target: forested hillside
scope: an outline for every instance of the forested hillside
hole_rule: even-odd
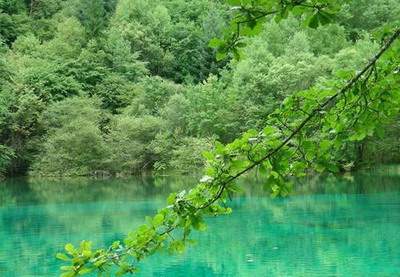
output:
[[[230,142],[248,129],[263,129],[268,115],[281,105],[283,100],[294,93],[324,82],[346,70],[358,68],[379,49],[381,43],[374,35],[375,29],[386,23],[400,21],[400,5],[398,0],[355,0],[345,4],[334,23],[312,29],[303,27],[301,20],[292,14],[286,21],[266,23],[260,35],[248,38],[240,60],[235,60],[230,53],[226,59],[216,61],[216,51],[208,45],[212,38],[222,36],[231,15],[223,1],[203,0],[95,0],[91,1],[69,0],[0,0],[0,174],[5,176],[30,174],[55,176],[103,174],[126,175],[146,171],[192,173],[203,165],[202,152],[213,147],[215,141]],[[387,131],[384,140],[373,135],[347,145],[341,160],[344,169],[371,163],[387,163],[400,161],[399,141],[400,127],[397,120],[379,128]]]

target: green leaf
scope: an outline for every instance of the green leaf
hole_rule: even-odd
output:
[[[344,79],[348,79],[354,75],[354,71],[339,69],[341,70],[338,70],[334,72],[335,76],[337,76],[339,78]]]
[[[224,42],[220,39],[218,38],[214,38],[210,40],[208,46],[212,48],[217,48],[221,46]]]
[[[280,16],[282,19],[286,19],[288,17],[289,13],[289,11],[288,6],[286,6],[281,10],[280,15]]]
[[[65,261],[69,261],[72,259],[69,257],[64,253],[57,253],[56,256],[57,259]]]
[[[219,61],[223,60],[227,57],[227,53],[226,52],[222,52],[218,51],[216,54],[216,58],[218,62]]]
[[[172,193],[168,196],[167,200],[167,204],[169,205],[173,205],[175,202],[177,193],[176,195],[176,193]]]
[[[83,250],[90,250],[91,248],[92,243],[89,241],[82,241],[80,244],[80,248]]]
[[[259,21],[257,21],[255,25],[250,25],[243,26],[240,30],[240,34],[244,36],[254,36],[258,34],[262,31],[263,27],[262,29],[263,24]]]
[[[246,23],[248,24],[246,25],[252,29],[254,29],[255,28],[257,24],[257,20],[250,20]]]
[[[313,141],[307,140],[302,142],[302,146],[305,152],[312,154],[312,155],[315,154],[315,145]]]
[[[74,270],[74,266],[62,266],[59,268],[63,271],[73,271]]]
[[[233,50],[232,48],[232,51],[234,55],[235,60],[239,61],[241,57],[240,53],[239,53],[238,49],[234,48]]]
[[[65,272],[60,275],[60,277],[72,277],[76,276],[76,273],[72,271],[73,272]]]
[[[334,19],[334,15],[323,11],[320,11],[318,14],[318,18],[321,25],[325,25],[329,23]]]
[[[264,128],[263,131],[264,135],[269,136],[272,134],[274,134],[276,132],[276,128],[272,126],[268,126]]]
[[[89,273],[93,271],[93,268],[84,268],[79,271],[79,275],[83,275]]]
[[[75,250],[74,246],[70,243],[66,244],[64,248],[65,248],[66,252],[71,255],[74,255]]]
[[[158,227],[158,226],[162,225],[162,224],[164,220],[164,216],[161,214],[157,214],[153,219],[152,224],[153,222],[154,227]]]
[[[279,173],[275,171],[271,171],[270,174],[273,178],[278,179],[279,177]]]
[[[359,131],[351,136],[350,136],[349,140],[352,141],[360,141],[364,139],[367,135],[365,131],[361,130]]]
[[[316,29],[319,25],[319,17],[318,13],[317,13],[313,15],[309,18],[308,22],[308,26],[311,28]]]
[[[114,250],[119,248],[120,246],[120,241],[114,241],[112,244],[112,249],[114,249]]]
[[[236,48],[242,48],[246,46],[247,44],[244,42],[240,42],[236,43],[235,47],[236,45]]]
[[[385,129],[379,126],[379,127],[375,129],[375,132],[378,138],[383,139],[385,135]]]
[[[277,23],[278,23],[282,20],[282,16],[279,14],[278,14],[274,17],[274,21]]]
[[[324,152],[330,149],[331,145],[331,141],[327,140],[322,140],[320,143],[320,149],[323,153]]]
[[[212,152],[208,151],[204,151],[202,154],[205,159],[209,160],[213,160],[214,156],[214,154]]]
[[[327,165],[327,168],[332,172],[337,173],[339,172],[339,168],[336,164],[330,163]]]
[[[298,16],[299,16],[304,13],[305,9],[305,7],[299,6],[295,6],[291,11],[293,15]]]
[[[181,240],[175,240],[170,243],[170,247],[169,248],[171,252],[175,253],[179,253],[179,254],[183,253],[185,249],[185,245],[183,241]]]

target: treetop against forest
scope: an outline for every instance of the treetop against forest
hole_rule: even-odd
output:
[[[399,113],[400,96],[399,77],[400,29],[389,24],[380,30],[381,45],[365,64],[356,69],[343,67],[343,69],[285,97],[280,106],[268,114],[261,132],[253,128],[229,144],[216,143],[213,150],[204,153],[207,163],[204,175],[197,186],[188,191],[172,194],[168,197],[168,206],[159,210],[155,216],[146,218],[147,223],[141,226],[127,236],[123,242],[116,241],[107,249],[92,249],[91,242],[83,241],[78,248],[69,243],[65,247],[66,253],[61,253],[56,256],[70,265],[62,266],[63,276],[73,276],[95,271],[102,272],[115,272],[118,276],[138,271],[138,263],[146,257],[165,248],[172,252],[182,252],[187,244],[191,243],[190,234],[193,230],[205,230],[204,216],[226,214],[232,212],[227,206],[227,200],[238,188],[235,184],[235,180],[247,172],[256,167],[267,176],[266,185],[274,196],[285,196],[289,193],[292,178],[304,176],[308,172],[339,172],[343,163],[343,153],[352,145],[376,134],[382,136],[383,125],[390,124]],[[211,44],[216,47],[219,58],[225,58],[232,52],[239,59],[242,36],[252,34],[247,32],[243,33],[241,25],[245,23],[250,30],[257,28],[259,20],[270,20],[277,17],[277,21],[289,17],[290,12],[300,16],[300,20],[313,28],[335,19],[340,10],[331,5],[331,1],[228,1],[238,14],[233,16],[231,27],[226,33],[224,39],[212,40]],[[347,63],[354,61],[348,59]]]

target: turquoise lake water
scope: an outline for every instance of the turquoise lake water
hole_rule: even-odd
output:
[[[310,178],[299,183],[291,196],[284,199],[272,199],[260,189],[263,181],[249,178],[241,181],[246,189],[229,203],[233,209],[233,215],[208,219],[208,231],[194,234],[197,244],[191,247],[182,255],[169,256],[165,253],[158,254],[145,261],[141,266],[141,272],[136,276],[252,276],[400,276],[400,175],[391,171],[379,171],[338,178]],[[53,257],[68,242],[76,243],[89,238],[98,246],[103,246],[121,237],[143,222],[143,218],[164,205],[167,193],[189,187],[194,183],[194,179],[178,178],[132,178],[122,180],[94,180],[86,179],[52,180],[33,180],[15,179],[0,182],[0,277],[49,276],[58,276],[60,263]]]

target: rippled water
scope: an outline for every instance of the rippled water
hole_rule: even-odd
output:
[[[140,276],[360,276],[400,276],[400,176],[389,172],[371,172],[344,178],[310,178],[297,187],[292,196],[284,199],[272,199],[260,190],[260,181],[248,179],[242,181],[247,189],[230,202],[235,211],[232,215],[208,219],[208,232],[194,234],[198,244],[191,247],[182,255],[173,256],[163,253],[150,258],[142,264]],[[67,242],[77,243],[84,239],[90,239],[98,246],[106,245],[116,239],[120,239],[130,230],[143,222],[144,216],[150,214],[163,205],[165,197],[169,192],[188,187],[194,182],[190,179],[145,179],[109,180],[98,181],[86,179],[58,180],[24,180],[18,179],[0,183],[0,276],[58,276],[60,263],[53,257]]]

